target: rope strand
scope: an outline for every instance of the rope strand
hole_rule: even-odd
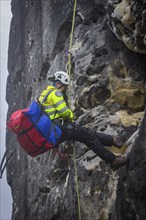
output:
[[[75,148],[73,144],[73,158],[74,164],[75,174],[75,178],[76,188],[77,196],[78,210],[78,214],[79,220],[81,220],[81,216],[80,201],[80,197],[79,188],[78,179],[78,175],[76,161],[76,157]]]
[[[73,12],[72,25],[70,37],[70,43],[68,55],[68,62],[66,68],[67,66],[67,71],[70,78],[71,78],[71,56],[72,56],[71,52],[73,45],[73,37],[75,25],[75,20],[76,10],[77,4],[77,0],[74,0],[74,7]],[[81,220],[81,216],[80,201],[79,187],[78,180],[78,175],[76,161],[76,156],[74,144],[73,145],[73,160],[74,164],[75,176],[75,183],[77,196],[78,212],[78,216],[79,220]]]
[[[70,78],[71,76],[71,52],[73,44],[73,37],[75,25],[75,20],[76,10],[77,4],[77,0],[74,0],[74,7],[73,12],[72,25],[70,37],[70,44],[69,48],[68,61],[69,67],[68,68],[68,72]]]

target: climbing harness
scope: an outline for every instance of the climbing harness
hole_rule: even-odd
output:
[[[8,153],[8,151],[6,150],[3,156],[2,160],[0,164],[0,180],[2,178],[4,170],[5,170],[6,166],[11,158],[16,149],[14,149],[6,159],[6,157]],[[4,162],[5,160],[5,164]]]

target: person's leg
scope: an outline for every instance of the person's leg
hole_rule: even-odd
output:
[[[115,145],[114,139],[113,136],[106,134],[98,132],[96,132],[96,136],[101,143],[105,146],[110,146]]]
[[[97,132],[96,135],[100,142],[105,146],[111,146],[113,145],[118,148],[121,148],[123,144],[126,140],[127,136],[127,133],[125,132],[119,136],[113,136],[106,134]]]
[[[106,149],[103,144],[99,141],[98,137],[95,132],[93,132],[89,129],[75,124],[73,123],[68,123],[67,127],[65,124],[62,128],[63,133],[62,138],[62,142],[66,140],[73,140],[78,141],[85,144],[88,147],[92,150],[102,159],[106,161],[106,162],[111,164],[115,159],[115,155],[111,152]]]

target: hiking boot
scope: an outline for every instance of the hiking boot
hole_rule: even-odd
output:
[[[121,148],[124,143],[126,140],[127,136],[127,132],[125,132],[119,136],[115,137],[113,137],[114,141],[114,143],[115,147],[120,148]]]
[[[119,169],[120,167],[125,165],[126,164],[128,160],[127,157],[122,156],[120,157],[117,156],[110,166],[111,166],[112,169],[115,170]]]

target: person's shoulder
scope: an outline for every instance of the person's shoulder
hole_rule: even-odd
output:
[[[56,89],[55,94],[57,97],[62,97],[64,95],[60,92],[62,91],[57,90]]]
[[[48,85],[47,88],[47,90],[55,90],[55,87],[51,85]]]

